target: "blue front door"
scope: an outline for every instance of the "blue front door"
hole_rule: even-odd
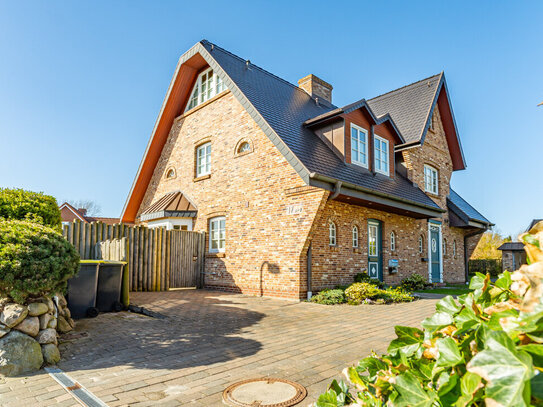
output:
[[[430,237],[429,241],[430,247],[430,258],[431,276],[432,282],[441,282],[441,257],[440,230],[439,226],[430,225]]]

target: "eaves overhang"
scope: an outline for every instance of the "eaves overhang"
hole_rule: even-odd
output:
[[[447,211],[440,208],[423,204],[388,194],[382,193],[353,184],[315,173],[310,173],[310,185],[328,190],[335,191],[335,195],[344,195],[381,205],[398,209],[404,211],[418,214],[425,218],[441,218],[443,213]],[[340,185],[340,189],[336,191],[336,185]]]
[[[470,227],[482,229],[488,229],[495,225],[490,222],[485,221],[478,219],[472,218],[467,215],[456,205],[447,197],[447,207],[466,224],[464,227]]]
[[[140,221],[147,221],[165,218],[197,218],[197,211],[171,211],[163,210],[165,211],[160,211],[149,213],[142,214],[140,217]]]

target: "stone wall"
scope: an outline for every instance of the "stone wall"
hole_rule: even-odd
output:
[[[57,347],[58,343],[57,333],[65,333],[71,331],[74,327],[74,322],[71,317],[66,301],[62,295],[58,295],[56,303],[50,298],[38,299],[26,305],[12,303],[6,298],[0,299],[0,375],[14,376],[40,369],[43,364],[54,365],[60,360],[60,354]]]

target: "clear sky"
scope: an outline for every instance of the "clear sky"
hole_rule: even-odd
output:
[[[543,217],[543,107],[536,107],[543,99],[543,1],[367,1],[340,2],[310,1],[191,2],[171,1],[0,1],[0,186],[43,191],[62,200],[92,199],[102,206],[102,216],[119,217],[179,57],[198,40],[205,38],[291,82],[312,72],[332,84],[334,103],[340,106],[362,98],[369,98],[444,70],[468,167],[453,174],[452,186],[506,234],[515,234],[526,226],[532,218]]]

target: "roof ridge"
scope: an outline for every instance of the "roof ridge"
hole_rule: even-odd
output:
[[[381,94],[370,99],[368,99],[369,102],[373,101],[376,99],[381,98],[385,98],[389,96],[391,96],[392,93],[399,92],[401,93],[409,87],[417,84],[434,78],[439,76],[443,74],[443,71],[438,74],[433,75],[411,83],[385,93]]]
[[[313,99],[310,95],[298,86],[290,82],[285,79],[278,76],[257,65],[250,61],[251,66],[256,68],[264,73],[281,81],[297,90],[302,92],[309,97]],[[217,48],[227,54],[245,63],[247,60],[221,47],[220,46],[205,39],[204,39],[199,42],[209,44]]]

